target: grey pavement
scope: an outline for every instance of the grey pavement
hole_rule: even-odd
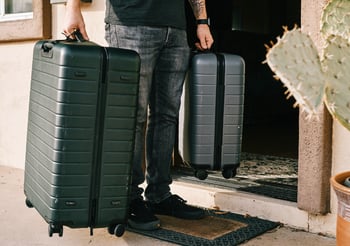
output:
[[[128,232],[119,238],[109,234],[106,229],[94,229],[94,236],[90,236],[89,229],[72,229],[64,227],[63,237],[59,237],[55,233],[52,238],[48,236],[48,225],[35,210],[27,208],[25,204],[25,197],[23,191],[23,170],[4,166],[0,166],[0,192],[1,196],[0,205],[0,244],[4,246],[53,246],[57,245],[74,246],[94,246],[99,245],[103,246],[116,245],[141,245],[145,246],[164,245],[175,245],[170,243]],[[281,227],[266,233],[242,244],[242,245],[249,246],[265,245],[270,246],[296,246],[300,245],[305,246],[332,246],[337,244],[334,238],[330,238],[285,227]]]

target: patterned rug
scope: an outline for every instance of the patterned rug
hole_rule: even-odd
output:
[[[261,195],[287,201],[296,202],[297,200],[297,178],[298,164],[297,159],[248,153],[243,152],[241,156],[241,160],[236,177],[229,179],[222,178],[221,172],[215,171],[208,171],[208,178],[205,180],[200,180],[194,176],[193,170],[188,166],[184,166],[173,170],[173,179],[177,181],[182,181],[232,190],[233,189],[244,191]]]

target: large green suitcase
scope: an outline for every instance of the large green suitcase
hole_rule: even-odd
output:
[[[42,40],[35,44],[33,57],[26,152],[24,189],[27,205],[36,209],[49,225],[49,235],[56,233],[62,236],[64,226],[75,228],[89,228],[92,235],[93,228],[108,227],[109,232],[119,236],[123,235],[128,213],[129,195],[134,142],[139,76],[140,60],[136,52],[122,49],[102,47],[91,42],[56,41]]]

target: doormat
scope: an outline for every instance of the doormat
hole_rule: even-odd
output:
[[[185,220],[162,215],[157,215],[161,221],[161,228],[154,231],[146,231],[136,230],[132,228],[128,228],[129,231],[137,233],[179,245],[187,246],[202,245],[214,246],[225,245],[237,245],[251,239],[277,227],[279,223],[248,216],[225,212],[209,210],[205,218],[198,220]]]

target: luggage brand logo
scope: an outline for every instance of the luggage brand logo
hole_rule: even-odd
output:
[[[76,206],[77,203],[74,201],[66,201],[65,204],[67,206]]]
[[[117,201],[111,201],[111,205],[117,207],[121,205],[121,203],[118,199]]]

